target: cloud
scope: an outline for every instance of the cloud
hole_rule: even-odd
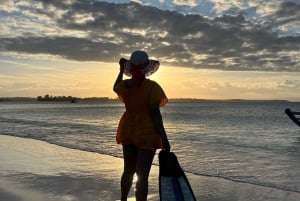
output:
[[[277,11],[271,15],[271,17],[275,25],[279,31],[279,32],[284,33],[289,33],[287,32],[294,33],[293,35],[299,35],[300,19],[300,11],[299,13],[300,8],[300,4],[298,2],[298,4],[291,2],[285,2],[281,4],[280,5]]]
[[[285,2],[281,4],[280,4],[278,9],[273,15],[274,18],[281,23],[288,23],[296,21],[299,22],[300,20],[300,11],[299,13],[300,8],[300,4],[298,4],[291,2]]]
[[[0,9],[6,10],[6,11],[10,12],[15,10],[14,8],[14,4],[12,0],[0,0]]]
[[[173,2],[175,5],[182,6],[194,7],[198,5],[197,1],[195,0],[174,0]]]
[[[285,80],[285,82],[280,85],[282,88],[289,88],[294,89],[298,91],[300,88],[300,80]]]
[[[300,66],[300,39],[300,35],[282,36],[275,32],[276,28],[271,26],[268,22],[257,23],[245,18],[242,14],[236,15],[222,15],[211,19],[198,14],[183,14],[173,11],[163,10],[133,2],[124,4],[90,1],[45,1],[37,1],[30,6],[18,7],[19,11],[28,18],[35,16],[32,20],[39,25],[30,32],[27,27],[26,32],[12,37],[4,36],[0,37],[0,51],[5,52],[15,52],[33,54],[46,54],[58,56],[72,60],[83,61],[94,61],[117,62],[120,57],[126,56],[136,49],[145,49],[151,57],[159,59],[163,64],[205,69],[217,69],[235,71],[253,70],[258,71],[283,71],[300,72]],[[290,4],[278,4],[278,9],[268,17],[280,17],[281,21],[286,23],[297,20],[299,15]],[[46,27],[51,24],[51,31]],[[297,8],[299,4],[292,4]]]

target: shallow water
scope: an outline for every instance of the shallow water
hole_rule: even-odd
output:
[[[300,103],[284,102],[273,102],[171,102],[166,106],[162,108],[164,122],[172,147],[185,171],[192,174],[252,184],[286,192],[300,193],[300,129],[288,119],[284,112],[287,107],[296,110],[300,110]],[[78,103],[74,104],[66,103],[0,103],[0,122],[1,134],[11,135],[37,139],[67,147],[121,157],[121,147],[115,143],[115,134],[118,121],[124,110],[123,104],[112,101],[93,103]],[[157,159],[153,162],[158,164]]]

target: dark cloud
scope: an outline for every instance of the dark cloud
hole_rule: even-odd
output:
[[[68,59],[82,61],[96,61],[117,62],[120,57],[137,49],[144,49],[153,57],[160,59],[163,64],[200,68],[206,68],[228,70],[290,71],[300,71],[299,55],[300,45],[300,36],[280,36],[269,26],[263,26],[245,19],[242,14],[234,16],[228,15],[219,16],[213,19],[194,14],[190,15],[169,11],[164,11],[154,7],[146,6],[132,2],[127,4],[118,4],[88,1],[78,1],[70,5],[62,1],[51,1],[46,0],[40,1],[43,6],[29,11],[35,14],[50,17],[58,26],[66,31],[82,31],[86,32],[86,37],[67,36],[49,36],[45,37],[37,36],[10,38],[0,38],[0,51],[6,51],[36,54],[41,53],[61,56]],[[299,8],[299,4],[281,4],[280,10],[274,14],[283,19],[295,20],[299,18],[299,10],[293,8]],[[56,14],[56,10],[63,11],[61,15]]]
[[[0,39],[1,43],[1,48],[9,51],[25,53],[36,54],[49,54],[63,57],[72,60],[85,61],[98,60],[103,61],[110,62],[117,59],[111,52],[117,52],[119,47],[118,45],[112,43],[106,42],[94,42],[90,40],[86,39],[70,37],[54,37],[50,38],[42,37],[44,38],[29,37],[26,38],[23,37],[19,38],[12,38]]]
[[[273,18],[281,24],[283,24],[293,22],[300,22],[300,4],[297,4],[293,2],[285,2],[281,3],[278,10],[273,14]]]

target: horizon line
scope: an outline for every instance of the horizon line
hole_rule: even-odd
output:
[[[206,102],[211,101],[229,101],[236,102],[249,101],[274,102],[300,102],[300,100],[277,99],[243,99],[239,98],[225,99],[214,99],[196,98],[192,98],[186,97],[188,98],[167,98],[171,101],[197,101],[201,102],[202,101]],[[96,97],[85,97],[65,96],[52,96],[55,97],[71,97],[80,101],[81,100],[106,100],[104,101],[118,100],[118,97],[113,98],[106,96],[100,97],[102,96]],[[16,96],[8,97],[2,96],[4,97],[0,97],[0,101],[15,101],[20,100],[18,101],[33,100],[37,100],[39,96],[35,97],[25,96]]]

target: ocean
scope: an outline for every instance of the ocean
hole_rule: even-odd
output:
[[[171,151],[175,152],[182,167],[187,173],[244,183],[270,188],[288,193],[300,193],[300,128],[289,119],[283,111],[287,108],[300,111],[300,102],[276,101],[170,101],[165,107],[161,108],[164,123],[171,145]],[[116,144],[115,135],[119,119],[124,111],[124,107],[120,102],[110,101],[69,103],[57,102],[0,102],[0,134],[36,139],[66,147],[118,157],[122,157],[122,151],[121,146]],[[157,156],[153,164],[158,165]]]

